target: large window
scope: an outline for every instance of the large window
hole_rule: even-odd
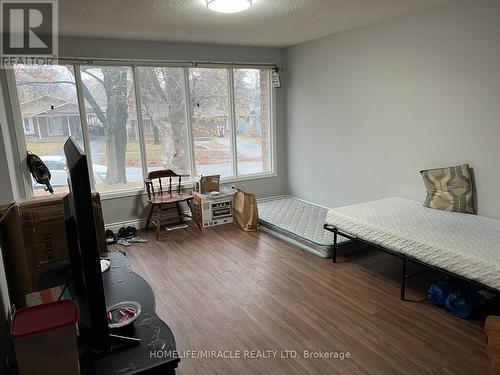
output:
[[[244,69],[234,69],[234,78],[235,118],[237,134],[237,162],[239,175],[246,175],[267,172],[271,171],[270,125],[270,83],[268,70]]]
[[[219,174],[223,177],[233,176],[232,163],[232,142],[229,106],[227,69],[194,68],[189,70],[189,80],[191,104],[192,128],[195,155],[196,175],[204,175]]]
[[[101,191],[119,190],[143,187],[143,175],[134,91],[134,85],[131,68],[127,67],[107,66],[81,66],[81,74],[85,103],[94,119],[93,123],[88,125],[89,140],[91,157],[94,174],[96,190]]]
[[[26,150],[38,155],[45,162],[51,173],[51,182],[56,192],[64,192],[68,190],[67,183],[67,174],[65,168],[65,160],[62,147],[68,136],[73,136],[83,148],[82,131],[73,66],[59,66],[19,66],[14,71],[17,87],[17,94],[22,124],[22,130],[26,144]],[[43,186],[32,180],[32,187],[35,195],[44,194]]]
[[[140,96],[141,98],[143,131],[148,172],[161,169],[171,169],[180,174],[191,175],[189,139],[185,101],[185,89],[183,68],[157,67],[139,67]]]
[[[104,194],[114,191],[143,189],[143,178],[152,170],[171,169],[194,179],[200,175],[219,174],[226,180],[236,180],[241,177],[251,178],[273,173],[270,69],[203,67],[193,67],[93,65],[77,65],[29,66],[19,65],[14,70],[15,89],[11,90],[20,110],[20,114],[17,132],[25,142],[19,150],[26,149],[40,156],[51,170],[51,182],[56,190],[67,191],[67,185],[63,145],[68,136],[74,137],[89,156],[92,181],[96,190]],[[41,187],[34,183],[32,187],[35,195],[42,193]]]

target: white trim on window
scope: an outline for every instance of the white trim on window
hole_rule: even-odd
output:
[[[238,172],[237,137],[234,90],[234,68],[241,66],[231,65],[226,67],[228,101],[228,116],[231,129],[231,144],[232,176],[221,179],[223,183],[236,185],[240,182],[259,179],[277,177],[276,145],[276,105],[275,90],[272,86],[271,69],[268,70],[269,78],[269,138],[270,171],[240,176]],[[27,197],[33,196],[31,176],[24,161],[26,153],[26,140],[15,78],[13,70],[6,70],[6,75],[9,97],[13,115],[15,136],[18,150],[20,157],[22,188]],[[89,125],[87,120],[82,78],[80,67],[81,62],[75,62],[72,66],[75,78],[75,85],[78,102],[84,147],[86,153],[91,183],[95,190],[95,180],[93,172],[92,159],[89,134]],[[196,180],[195,145],[193,137],[192,114],[189,78],[189,67],[183,66],[182,71],[184,86],[185,111],[189,153],[189,162],[192,180]],[[140,80],[138,66],[131,64],[122,64],[131,68],[133,81],[137,115],[141,160],[141,165],[144,178],[148,172],[146,149],[144,135],[144,125],[142,115],[142,105],[140,93]],[[101,192],[101,196],[103,200],[120,198],[145,194],[145,190],[141,188],[115,191]],[[182,186],[187,189],[192,188],[192,181]],[[213,65],[207,68],[221,69],[222,66]],[[255,66],[247,66],[247,68],[259,69]],[[116,62],[110,64],[116,66]]]
[[[148,172],[147,163],[147,157],[145,143],[144,132],[143,117],[142,104],[140,92],[140,80],[137,65],[132,68],[132,76],[134,84],[135,99],[136,105],[138,133],[139,133],[139,145],[141,157],[141,161],[143,176],[144,180],[147,176]]]
[[[271,138],[269,143],[271,150],[270,149],[271,163],[271,169],[270,173],[276,176],[277,166],[276,150],[277,148],[276,125],[276,94],[275,96],[276,89],[272,85],[272,70],[269,70],[268,75],[269,73],[269,79],[270,101],[269,105],[270,115],[269,117],[271,122],[270,127],[270,136]]]
[[[189,80],[189,69],[185,66],[182,70],[182,74],[184,85],[185,114],[186,118],[187,132],[189,152],[189,160],[191,175],[191,180],[194,180],[196,177],[195,154],[195,150],[194,143],[192,127],[192,115],[191,100]]]
[[[5,69],[6,78],[10,104],[11,105],[14,129],[14,133],[16,140],[19,157],[20,169],[22,172],[19,180],[20,184],[20,196],[24,192],[24,197],[29,197],[33,196],[32,183],[32,179],[26,161],[27,148],[24,134],[22,117],[15,78],[14,69]]]
[[[81,79],[81,73],[79,65],[73,65],[73,69],[74,73],[76,90],[79,109],[81,126],[82,128],[82,134],[85,152],[87,159],[88,168],[90,176],[90,180],[92,189],[95,190],[95,179],[93,171],[92,158],[91,152],[89,131],[88,126],[84,96],[83,91],[83,83]]]
[[[229,112],[229,119],[231,130],[231,146],[232,168],[232,176],[238,178],[238,172],[237,149],[237,134],[236,127],[235,110],[234,87],[234,69],[230,67],[227,71],[228,88]]]
[[[137,189],[119,190],[115,191],[101,192],[99,193],[102,200],[109,200],[118,199],[137,196],[147,195],[145,188],[139,188]],[[229,178],[221,179],[221,183],[230,186],[241,187],[241,183],[247,181],[252,181],[276,177],[278,175],[275,173],[258,173],[256,174],[248,175],[238,178]],[[181,186],[183,190],[192,190],[195,182],[191,181],[184,184],[184,182]],[[173,182],[173,186],[176,186]]]

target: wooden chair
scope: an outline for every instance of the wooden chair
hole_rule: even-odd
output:
[[[156,239],[159,240],[161,227],[161,214],[169,209],[176,208],[179,218],[179,223],[183,223],[183,217],[191,217],[201,231],[201,225],[197,216],[194,211],[192,200],[193,196],[181,192],[181,181],[183,177],[190,177],[186,175],[180,175],[170,170],[161,170],[150,172],[144,181],[146,186],[148,201],[151,207],[146,224],[146,229],[149,228],[150,223],[154,224],[156,228]],[[191,215],[184,214],[180,204],[185,201],[190,210]],[[172,181],[177,179],[178,185],[174,192],[172,189]],[[153,214],[156,208],[156,216],[153,220]],[[162,179],[168,179],[168,184],[165,183]],[[175,207],[171,206],[175,203]]]

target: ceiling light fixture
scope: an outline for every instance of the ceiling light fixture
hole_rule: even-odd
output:
[[[235,13],[243,11],[249,8],[252,4],[252,0],[205,0],[207,7],[212,10],[217,12],[226,13]]]

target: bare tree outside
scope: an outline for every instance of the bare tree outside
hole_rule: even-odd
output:
[[[232,131],[236,133],[238,175],[271,172],[270,139],[270,102],[269,71],[256,69],[234,69],[234,98],[235,108],[234,129],[230,120],[228,78],[228,69],[215,68],[139,67],[136,83],[129,66],[80,66],[81,76],[75,78],[73,66],[21,66],[15,69],[16,84],[26,142],[29,149],[45,158],[54,168],[54,175],[59,175],[65,190],[65,176],[62,146],[67,136],[73,136],[84,147],[75,80],[81,77],[90,144],[90,151],[96,186],[99,191],[127,189],[142,187],[142,157],[146,160],[147,171],[168,168],[183,174],[191,174],[190,159],[193,152],[196,174],[220,174],[224,177],[233,176],[232,153]],[[145,152],[142,156],[138,129],[138,115],[142,115]],[[142,113],[137,114],[134,84],[139,84]],[[188,119],[191,123],[192,135],[188,134]],[[189,86],[185,87],[184,71],[187,75]],[[193,139],[193,151],[189,147],[189,137]],[[191,102],[185,103],[186,89]],[[188,107],[191,118],[186,115]]]
[[[106,183],[110,185],[127,183],[125,160],[128,140],[127,130],[128,114],[128,108],[130,97],[130,87],[131,85],[130,68],[110,66],[106,67],[83,66],[81,67],[84,98],[89,105],[102,126],[104,131],[106,148],[105,148],[107,172]]]
[[[240,175],[268,172],[271,170],[270,139],[270,117],[269,70],[245,69],[234,69],[234,78],[235,118],[237,133],[238,167],[238,171]]]
[[[159,67],[139,67],[140,94],[143,112],[143,120],[144,126],[150,126],[153,139],[145,139],[148,170],[163,169],[167,168],[175,170],[177,173],[190,174],[189,155],[187,127],[186,122],[185,92],[183,74],[183,70],[179,68]]]
[[[229,121],[228,77],[226,69],[200,68],[190,68],[189,75],[191,116],[195,159],[196,171],[198,175],[217,174],[227,177],[232,175],[231,140],[231,127]]]

